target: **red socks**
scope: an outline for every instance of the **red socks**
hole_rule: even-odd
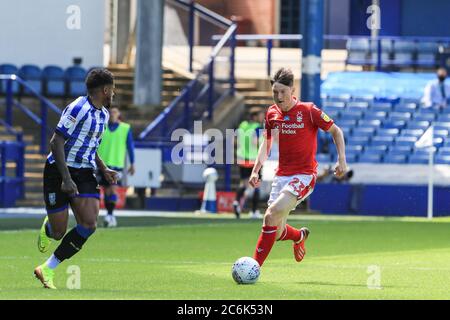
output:
[[[278,240],[281,241],[291,240],[295,242],[297,242],[299,241],[301,237],[301,233],[300,230],[296,229],[291,226],[287,224],[286,224],[285,228],[283,232]]]
[[[270,251],[276,239],[277,231],[277,226],[263,226],[262,231],[259,237],[255,251],[254,255],[254,259],[258,262],[261,267],[270,252]]]

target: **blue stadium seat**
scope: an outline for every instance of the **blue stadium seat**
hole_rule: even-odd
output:
[[[408,163],[415,164],[428,164],[429,160],[429,156],[424,154],[411,154],[408,159]]]
[[[393,45],[394,57],[393,61],[391,63],[397,66],[412,66],[414,62],[414,55],[416,50],[416,46],[414,42],[412,41],[406,41],[398,40],[400,41],[395,41]]]
[[[430,107],[426,108],[422,107],[419,107],[417,111],[419,115],[420,114],[435,114],[439,113],[439,109],[438,108]]]
[[[407,136],[409,137],[402,136],[398,136],[400,137],[396,137],[395,141],[395,145],[399,146],[403,145],[404,146],[413,146],[416,141],[417,141],[417,137]]]
[[[403,129],[406,125],[406,121],[402,120],[388,120],[383,123],[383,128],[390,129]]]
[[[375,128],[367,127],[356,127],[358,128],[354,128],[352,134],[354,136],[364,136],[371,137],[373,136],[375,132]]]
[[[18,69],[15,65],[9,64],[1,64],[0,67],[0,74],[13,74],[18,75],[19,71]],[[7,80],[1,80],[0,83],[0,93],[5,94],[6,92],[7,84]],[[15,95],[19,92],[19,86],[17,82],[13,81],[12,84],[12,90]]]
[[[417,107],[418,106],[414,103],[409,103],[407,104],[398,104],[394,106],[394,111],[397,112],[404,112],[413,113],[416,111]]]
[[[363,114],[363,112],[358,110],[347,110],[342,112],[340,118],[343,120],[358,120],[362,118]]]
[[[436,64],[436,57],[438,53],[438,43],[434,42],[418,42],[417,45],[417,59],[415,64],[418,66],[425,66],[434,67]]]
[[[444,147],[446,146],[439,148],[438,153],[438,154],[442,155],[446,155],[450,156],[450,147]]]
[[[448,136],[449,131],[444,129],[436,129],[438,130],[433,130],[434,137],[447,138]]]
[[[387,116],[387,112],[383,111],[378,111],[368,110],[365,114],[364,119],[369,120],[379,120],[383,121]]]
[[[380,120],[376,119],[377,120],[371,120],[363,119],[358,122],[358,127],[365,128],[378,128],[380,127],[382,123]]]
[[[326,102],[332,101],[335,102],[342,102],[346,103],[346,102],[350,101],[352,96],[350,94],[344,93],[342,94],[331,94],[327,96],[327,98]]]
[[[392,110],[392,106],[390,103],[386,103],[379,102],[372,104],[371,110],[375,112],[389,112]]]
[[[368,136],[350,136],[352,137],[348,137],[347,141],[348,145],[360,145],[365,146],[369,143],[370,139]]]
[[[71,97],[76,97],[84,95],[86,95],[86,90],[85,83],[86,73],[85,69],[84,69],[80,67],[74,66],[66,69],[65,74],[65,78],[67,83],[68,89],[68,95]]]
[[[416,155],[427,155],[428,157],[429,153],[429,149],[427,148],[415,148],[414,146],[413,153],[411,154]]]
[[[364,153],[360,156],[359,157],[359,162],[364,163],[381,163],[383,158],[381,154],[368,154]]]
[[[433,144],[434,146],[439,148],[440,147],[444,146],[444,139],[440,137],[435,137],[433,140]]]
[[[331,111],[330,112],[324,111],[331,119],[335,120],[339,118],[339,112]]]
[[[434,130],[450,130],[450,122],[436,122],[432,125],[434,126]]]
[[[405,129],[401,131],[401,135],[404,136],[410,136],[419,137],[423,135],[424,131],[423,129]]]
[[[430,122],[428,121],[414,121],[412,122],[408,122],[407,127],[409,129],[420,129],[425,130],[430,126]]]
[[[354,163],[358,161],[358,155],[356,154],[346,154],[346,159],[347,163]]]
[[[357,102],[368,102],[369,104],[372,103],[375,98],[376,97],[372,94],[358,94],[353,96],[352,101]]]
[[[384,156],[384,162],[387,163],[396,164],[400,164],[407,163],[408,156],[405,154],[392,154],[390,153]]]
[[[38,93],[41,94],[43,90],[42,83],[42,72],[40,68],[38,66],[34,65],[23,65],[19,70],[19,75],[22,79],[26,81],[26,83]],[[22,94],[30,95],[31,91],[26,88],[23,88]]]
[[[400,131],[399,129],[395,128],[382,128],[377,130],[377,135],[382,136],[392,136],[394,137],[399,135]]]
[[[362,152],[364,147],[362,146],[364,145],[349,145],[347,146],[346,147],[346,152],[353,153],[360,153]]]
[[[450,114],[445,113],[443,114],[439,114],[437,118],[438,121],[441,122],[450,122]]]
[[[358,122],[357,120],[353,119],[344,119],[340,118],[342,119],[336,120],[336,124],[340,127],[342,128],[345,127],[352,128],[356,126]]]
[[[369,103],[367,102],[362,101],[360,102],[348,102],[347,105],[347,109],[352,111],[354,110],[359,111],[363,111],[363,112],[367,110],[369,106]]]
[[[434,163],[439,164],[446,164],[446,165],[450,164],[450,155],[445,155],[439,154],[435,157],[434,162]]]
[[[332,158],[333,157],[329,154],[325,154],[321,153],[316,155],[316,160],[320,163],[329,163],[333,161]]]
[[[368,63],[369,44],[369,40],[366,38],[357,38],[355,39],[351,39],[347,40],[346,46],[348,54],[346,64],[364,65]]]
[[[389,151],[389,154],[394,155],[407,155],[411,154],[412,148],[411,146],[401,146],[395,145],[391,147]]]
[[[393,137],[395,136],[389,136],[385,135],[383,136],[377,135],[372,138],[371,143],[372,146],[391,146],[393,143],[395,138]]]
[[[391,112],[389,115],[389,120],[394,121],[408,121],[412,118],[412,114],[408,112]]]
[[[340,110],[344,109],[346,105],[345,102],[339,101],[324,101],[322,104],[322,109],[329,107],[338,108],[336,109]]]
[[[340,107],[329,105],[325,105],[327,106],[323,106],[322,109],[326,114],[331,115],[329,114],[333,113],[339,114],[345,109]]]
[[[43,70],[42,74],[44,82],[45,92],[47,96],[61,97],[65,96],[65,84],[64,73],[63,69],[57,66],[46,66]]]
[[[385,154],[388,150],[388,146],[384,145],[372,145],[365,147],[364,152],[364,153],[369,154]]]
[[[344,137],[347,137],[351,135],[352,133],[352,128],[348,127],[340,127],[344,135]]]
[[[434,121],[436,117],[434,113],[418,113],[416,112],[413,117],[414,121],[426,121],[430,122]]]

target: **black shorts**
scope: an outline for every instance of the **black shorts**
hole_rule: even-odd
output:
[[[107,181],[103,173],[99,170],[97,172],[97,180],[99,185],[104,187],[108,187],[114,185],[116,185],[121,186],[122,184],[120,178],[122,175],[123,169],[111,167],[110,169],[115,171],[118,172],[119,178],[117,181],[117,184],[112,184]]]
[[[43,189],[46,208],[48,214],[59,212],[67,208],[72,197],[68,194],[62,191],[61,190],[62,178],[55,163],[51,164],[46,162],[43,175],[44,185]],[[93,169],[85,168],[78,169],[69,167],[69,171],[72,179],[77,186],[79,194],[75,197],[92,198],[100,199],[99,188],[95,174]]]

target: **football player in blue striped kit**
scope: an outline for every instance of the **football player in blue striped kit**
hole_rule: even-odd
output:
[[[117,173],[106,166],[97,154],[97,150],[109,119],[109,113],[107,109],[111,104],[114,94],[114,78],[112,73],[105,69],[93,69],[87,76],[85,83],[87,88],[88,95],[79,97],[66,107],[51,139],[50,144],[51,152],[48,156],[44,171],[44,193],[47,215],[42,225],[38,240],[38,249],[42,252],[48,251],[52,239],[57,241],[62,240],[54,252],[45,263],[37,267],[34,271],[35,276],[39,279],[45,288],[55,289],[54,281],[54,270],[63,261],[69,259],[81,250],[88,238],[95,232],[99,210],[99,189],[94,171],[98,168],[111,183],[116,183]],[[73,211],[77,222],[76,227],[66,233],[68,221],[68,208],[69,204]]]

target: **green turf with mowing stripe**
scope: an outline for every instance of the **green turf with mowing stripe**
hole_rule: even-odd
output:
[[[123,218],[118,221],[123,225],[137,225],[141,227],[127,227],[108,230],[100,228],[79,254],[69,261],[64,262],[57,270],[56,285],[59,289],[55,291],[41,289],[39,282],[32,277],[33,268],[44,261],[49,254],[40,254],[36,249],[37,230],[12,230],[0,232],[0,299],[280,299],[450,299],[450,235],[448,223],[408,222],[393,220],[365,221],[339,220],[292,220],[292,225],[299,227],[305,225],[311,229],[311,235],[307,243],[307,255],[303,263],[295,263],[290,242],[276,243],[264,267],[258,283],[254,285],[236,285],[231,278],[230,272],[232,263],[241,256],[252,255],[260,229],[260,222],[247,220],[238,222],[230,219]],[[81,290],[70,290],[65,287],[69,276],[66,272],[68,265],[78,265],[81,271]],[[38,227],[40,219],[0,219],[0,225],[9,229],[23,225],[32,228]],[[381,289],[369,289],[367,285],[369,274],[368,269],[373,264],[381,269]]]

